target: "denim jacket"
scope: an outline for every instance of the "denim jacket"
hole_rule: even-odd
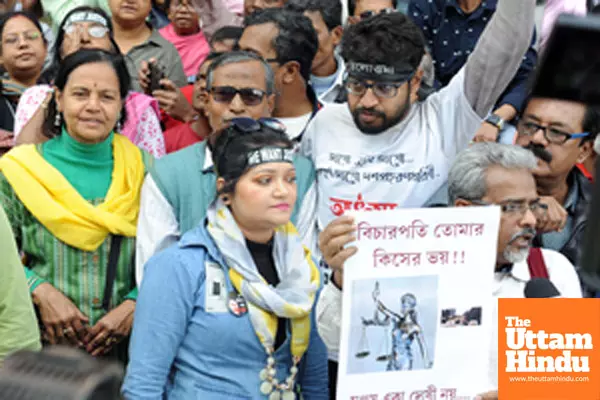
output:
[[[223,257],[203,224],[183,235],[179,243],[154,256],[148,263],[137,301],[130,347],[130,359],[122,391],[126,399],[217,400],[267,399],[261,394],[259,373],[266,365],[266,353],[255,333],[248,314],[237,317],[226,309],[222,312],[208,312],[205,307],[206,291],[213,285],[205,284],[208,268],[220,268],[224,273],[226,290],[229,294],[233,289]],[[327,379],[327,350],[317,331],[313,307],[309,346],[299,366],[297,384],[304,399],[329,399]],[[292,364],[290,349],[291,334],[288,328],[286,341],[275,352],[277,379],[282,383],[287,377]]]

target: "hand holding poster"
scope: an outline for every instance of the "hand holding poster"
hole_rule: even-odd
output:
[[[358,252],[346,262],[344,276],[342,334],[337,399],[401,400],[470,399],[485,390],[489,372],[490,341],[493,325],[492,286],[495,263],[500,211],[498,207],[470,207],[466,208],[393,210],[374,213],[355,213]]]

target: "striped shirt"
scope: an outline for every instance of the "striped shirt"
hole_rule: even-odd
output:
[[[4,176],[0,172],[0,202],[8,217],[19,249],[25,257],[25,271],[30,292],[42,283],[47,282],[67,296],[89,319],[89,324],[93,325],[106,314],[102,306],[111,239],[110,234],[98,249],[91,253],[68,245],[55,237],[25,208]],[[123,237],[111,301],[111,308],[116,307],[126,299],[137,299],[137,290],[134,277],[133,258],[135,247],[135,237]],[[95,205],[102,203],[103,199],[98,199],[91,202]]]

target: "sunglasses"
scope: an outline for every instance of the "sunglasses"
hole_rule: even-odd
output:
[[[229,126],[232,126],[242,133],[251,133],[259,131],[264,127],[267,127],[280,133],[286,133],[286,128],[284,124],[278,120],[273,118],[262,118],[255,120],[251,118],[245,117],[240,117],[238,118],[234,118],[229,121]]]
[[[86,28],[80,25],[72,24],[64,27],[63,31],[68,35],[73,35],[77,31],[82,31],[87,30],[87,32],[91,37],[99,39],[105,37],[109,30],[106,26],[95,25],[89,26]]]
[[[384,8],[383,10],[377,11],[369,10],[359,14],[359,18],[362,20],[367,19],[380,14],[390,14],[395,12],[397,11],[393,8]]]
[[[251,88],[245,88],[239,89],[229,86],[220,86],[216,87],[212,87],[209,91],[215,101],[221,103],[231,103],[235,97],[239,94],[243,102],[247,106],[257,106],[262,102],[267,93],[259,89]]]

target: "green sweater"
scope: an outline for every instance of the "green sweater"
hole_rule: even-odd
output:
[[[96,251],[89,252],[70,246],[53,236],[24,206],[4,176],[0,172],[0,204],[7,213],[18,248],[26,255],[25,273],[30,293],[43,282],[48,282],[68,297],[90,320],[91,326],[106,313],[102,308],[102,301],[111,240],[110,234]],[[88,147],[76,142],[64,132],[61,136],[53,139],[42,145],[38,145],[38,150],[47,161],[63,174],[75,189],[94,206],[102,203],[112,180],[113,163],[112,150],[112,134],[106,141]],[[137,298],[137,289],[135,285],[133,259],[135,251],[135,237],[124,237],[121,243],[121,249],[117,265],[117,273],[112,295],[112,305],[117,306],[125,300]],[[152,157],[142,151],[143,160],[146,167],[153,163]]]
[[[63,128],[62,134],[48,141],[42,145],[42,154],[44,159],[59,171],[84,199],[91,201],[105,197],[112,181],[112,173],[114,164],[112,150],[113,132],[103,142],[95,144],[83,144],[72,138]]]

